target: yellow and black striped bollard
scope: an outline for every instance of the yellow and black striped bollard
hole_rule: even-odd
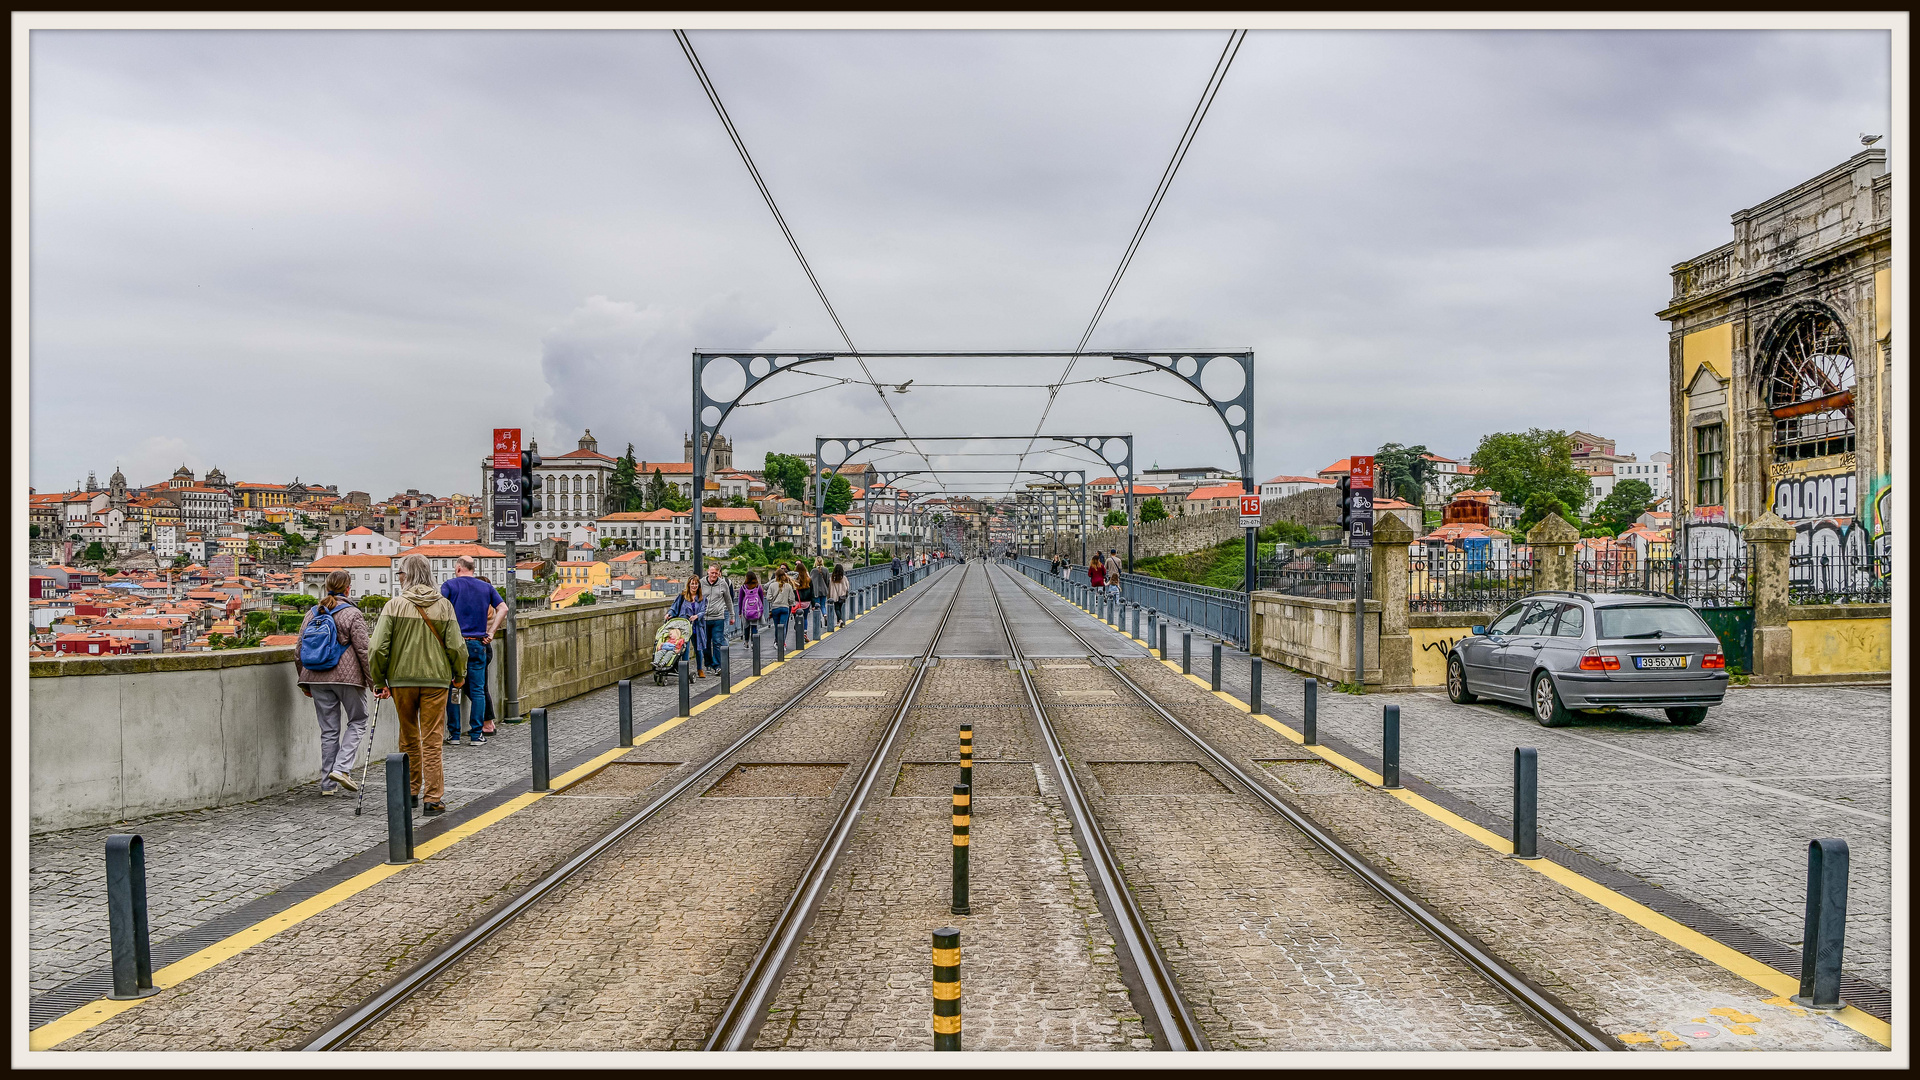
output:
[[[968,899],[969,886],[968,873],[968,860],[970,833],[970,785],[955,785],[953,792],[952,821],[953,834],[952,913],[959,915],[971,914]]]
[[[972,728],[970,724],[960,726],[960,784],[970,787],[971,783],[971,771],[973,760],[973,735]]]
[[[959,928],[948,927],[933,931],[932,963],[933,967],[933,1016],[934,1050],[939,1051],[961,1051],[961,1031],[962,1025],[960,967],[961,957]]]

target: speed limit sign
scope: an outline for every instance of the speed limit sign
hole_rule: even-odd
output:
[[[1239,497],[1240,515],[1240,525],[1244,528],[1258,528],[1261,523],[1261,496],[1257,493],[1243,494]]]

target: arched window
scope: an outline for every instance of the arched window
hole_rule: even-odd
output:
[[[1788,461],[1851,452],[1855,449],[1855,370],[1849,338],[1838,322],[1826,312],[1814,311],[1795,316],[1775,334],[1768,353],[1763,398],[1772,415],[1774,461]]]

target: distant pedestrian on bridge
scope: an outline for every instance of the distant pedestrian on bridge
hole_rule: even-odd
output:
[[[765,589],[761,584],[758,573],[750,568],[747,572],[739,594],[739,613],[743,628],[743,633],[757,633],[757,629],[766,613]]]
[[[1106,583],[1107,567],[1103,556],[1096,551],[1093,555],[1088,568],[1089,581],[1093,589],[1097,591],[1103,591]]]
[[[401,558],[397,574],[406,588],[383,607],[373,632],[370,667],[376,698],[393,697],[398,720],[400,748],[408,755],[415,798],[421,800],[423,813],[431,817],[445,812],[441,742],[428,734],[445,714],[449,687],[460,688],[464,682],[468,653],[453,604],[434,589],[430,562],[417,552]]]
[[[492,732],[492,723],[483,723],[486,704],[486,674],[489,646],[508,612],[504,600],[491,583],[476,575],[476,562],[472,555],[461,555],[456,560],[455,576],[440,586],[440,593],[451,602],[456,612],[467,653],[464,671],[465,698],[470,707],[468,735],[470,745],[485,745],[485,735]],[[446,745],[458,745],[460,734],[459,707],[455,706],[448,712]]]
[[[686,618],[690,624],[691,640],[689,644],[690,660],[695,669],[693,678],[705,678],[703,645],[706,625],[704,615],[705,601],[700,580],[697,576],[690,576],[686,581],[682,591],[672,604],[667,614],[667,618]]]
[[[826,558],[822,557],[816,560],[810,573],[811,603],[821,608],[821,619],[820,628],[823,632],[832,628],[827,625],[828,605],[831,600],[831,572]]]
[[[891,560],[890,567],[891,574],[894,578],[900,576],[903,571],[904,566],[903,561],[896,553]]]
[[[704,586],[707,653],[705,657],[707,670],[718,673],[721,663],[721,651],[728,648],[728,625],[737,613],[737,592],[731,580],[725,576],[718,564],[708,565]]]
[[[784,565],[775,571],[771,584],[767,587],[765,601],[779,649],[784,650],[786,646],[786,630],[792,607],[796,600],[796,593],[792,579]]]
[[[845,622],[847,614],[847,600],[850,590],[844,565],[837,562],[833,568],[829,581],[829,595],[834,609],[836,626]]]
[[[347,600],[351,587],[351,573],[338,569],[326,577],[325,595],[307,614],[300,627],[301,649],[296,651],[296,673],[301,692],[313,700],[320,730],[321,766],[320,794],[327,796],[359,787],[350,776],[369,723],[365,696],[371,671],[369,633],[363,614]],[[318,660],[305,649],[308,627],[322,617],[334,627],[333,649],[324,651],[337,656],[331,666],[321,669],[308,668],[302,660]]]

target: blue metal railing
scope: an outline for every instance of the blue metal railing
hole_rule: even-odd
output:
[[[1245,593],[1169,580],[1140,574],[1123,572],[1120,576],[1122,598],[1155,609],[1164,616],[1197,627],[1245,649],[1250,639],[1248,620],[1247,597]]]

